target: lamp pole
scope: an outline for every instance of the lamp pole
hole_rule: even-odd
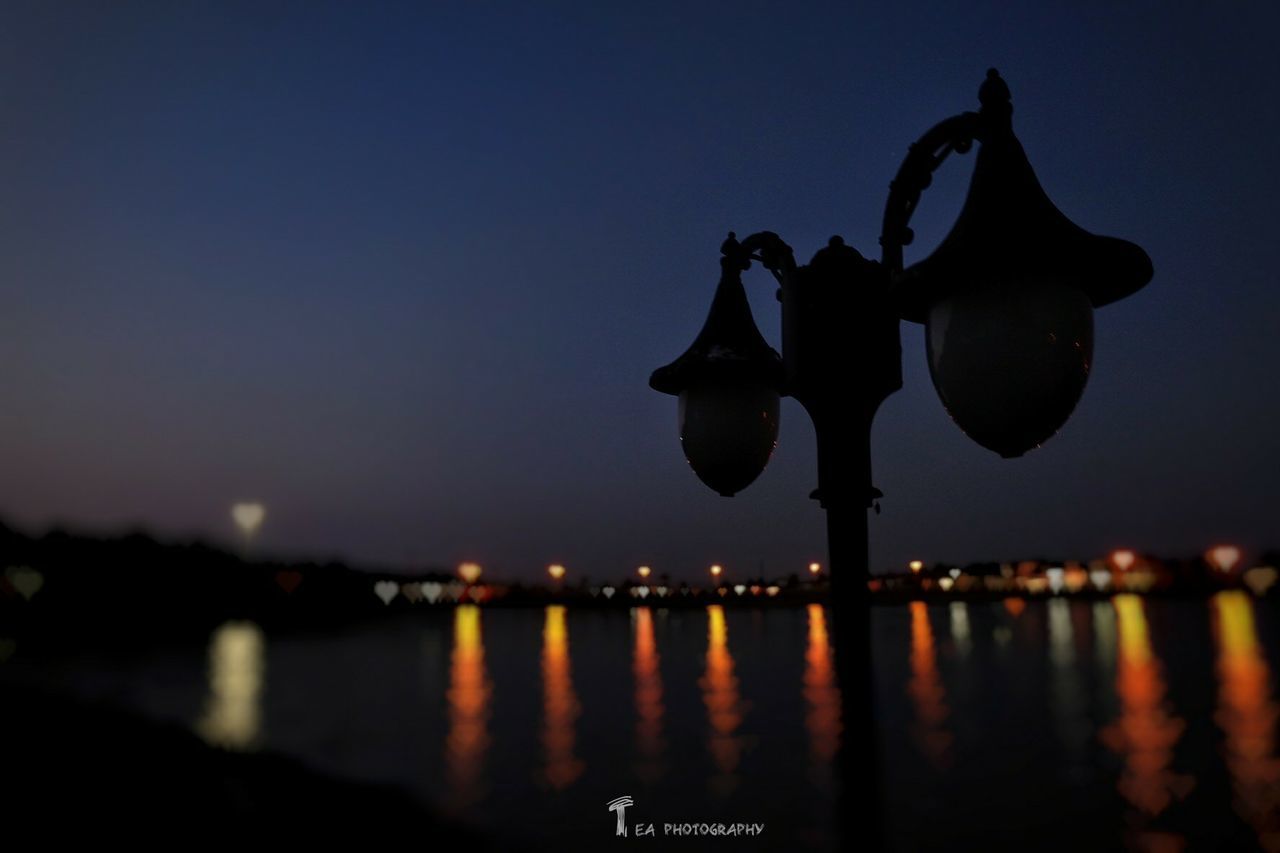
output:
[[[925,323],[931,375],[942,401],[958,425],[977,442],[1007,458],[1017,457],[1051,437],[1067,419],[1083,391],[1092,361],[1092,310],[1136,292],[1153,276],[1150,260],[1140,247],[1122,240],[1090,234],[1066,218],[1045,195],[1012,129],[1009,87],[992,68],[979,89],[980,111],[959,113],[935,126],[913,144],[891,184],[883,218],[880,262],[869,260],[836,236],[804,266],[797,267],[792,250],[775,232],[758,232],[740,240],[731,232],[721,248],[721,276],[705,326],[683,356],[652,373],[651,388],[679,397],[682,445],[695,474],[722,495],[731,496],[760,475],[777,441],[779,395],[795,397],[811,417],[817,438],[818,488],[811,494],[827,512],[831,598],[836,617],[861,611],[868,600],[867,512],[883,494],[871,484],[871,424],[881,403],[902,385],[899,321]],[[966,153],[981,142],[968,198],[951,232],[928,258],[903,270],[903,247],[913,241],[909,221],[933,173],[952,152]],[[780,284],[782,355],[770,348],[755,325],[740,276],[755,261],[770,271]]]
[[[836,236],[805,266],[797,267],[791,248],[771,231],[739,239],[731,232],[721,248],[721,275],[706,323],[688,351],[653,373],[650,387],[678,397],[681,439],[686,457],[700,480],[729,497],[760,475],[776,445],[780,395],[796,398],[813,421],[817,443],[818,487],[812,495],[827,512],[829,584],[837,667],[843,690],[846,734],[872,727],[867,511],[882,494],[872,485],[871,426],[878,407],[902,385],[899,322],[924,323],[931,379],[953,421],[976,442],[1006,458],[1018,457],[1049,439],[1066,421],[1082,393],[1092,364],[1093,310],[1136,292],[1152,278],[1151,261],[1140,247],[1119,239],[1093,235],[1071,222],[1049,201],[1013,132],[1009,88],[993,68],[979,88],[980,111],[962,113],[940,122],[912,145],[891,185],[882,223],[880,262],[871,261]],[[909,221],[934,172],[952,152],[964,154],[980,142],[966,203],[950,233],[929,257],[903,270],[903,247],[913,242]],[[755,261],[770,271],[780,284],[782,354],[771,349],[755,325],[740,276]],[[874,738],[870,756],[853,756],[846,741],[840,762],[875,760]]]

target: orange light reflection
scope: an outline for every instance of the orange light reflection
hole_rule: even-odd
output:
[[[454,615],[454,644],[451,663],[450,684],[447,694],[449,725],[445,746],[446,765],[455,806],[465,808],[481,798],[484,757],[490,742],[488,724],[492,685],[486,670],[479,608],[474,605],[458,605]]]
[[[542,669],[544,698],[544,716],[543,743],[546,763],[545,780],[553,789],[560,790],[572,784],[583,772],[584,764],[574,756],[576,721],[582,710],[572,684],[569,645],[564,606],[553,605],[546,608],[543,637]]]
[[[1187,725],[1166,706],[1166,686],[1162,674],[1162,665],[1152,649],[1142,598],[1133,594],[1121,594],[1113,599],[1118,631],[1118,653],[1116,687],[1122,705],[1120,717],[1100,732],[1102,743],[1124,758],[1125,765],[1117,785],[1119,792],[1142,814],[1152,818],[1164,811],[1175,798],[1183,799],[1195,785],[1194,776],[1176,774],[1170,767],[1176,745]]]
[[[811,757],[819,768],[829,768],[837,753],[842,727],[839,689],[836,684],[830,643],[823,605],[812,603],[808,605],[808,641],[804,679],[804,694],[809,706],[806,716],[806,726],[809,732]]]
[[[1275,729],[1280,710],[1270,693],[1270,671],[1261,649],[1254,619],[1253,602],[1244,591],[1223,591],[1213,597],[1215,638],[1218,649],[1217,670],[1220,686],[1215,719],[1225,735],[1223,749],[1233,788],[1235,810],[1255,830],[1262,850],[1280,850],[1280,760],[1275,757]]]
[[[949,765],[949,752],[953,737],[944,727],[950,712],[946,704],[946,695],[937,666],[934,639],[925,602],[914,601],[910,603],[912,644],[910,663],[912,674],[907,690],[916,705],[917,723],[915,732],[917,743],[926,756],[939,768]]]
[[[744,712],[734,671],[734,662],[727,645],[727,629],[723,606],[710,604],[707,608],[708,616],[708,645],[705,674],[699,681],[711,728],[709,748],[719,774],[712,784],[721,794],[727,794],[736,784],[736,773],[741,757],[743,745],[737,730],[743,720]]]
[[[635,629],[633,667],[635,682],[635,700],[637,719],[637,748],[638,752],[637,773],[644,782],[652,783],[662,775],[662,754],[664,746],[662,735],[663,718],[665,710],[663,703],[663,688],[655,639],[652,611],[648,608],[638,608],[633,611]]]

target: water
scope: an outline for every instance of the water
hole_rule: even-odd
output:
[[[764,824],[759,838],[695,839],[704,846],[834,851],[844,832],[855,850],[862,830],[850,817],[876,782],[884,834],[896,849],[1280,849],[1280,759],[1276,747],[1280,613],[1240,592],[1224,592],[1207,601],[1145,600],[1128,594],[1100,602],[1063,600],[876,607],[872,617],[882,769],[847,786],[838,781],[833,762],[843,737],[857,753],[870,747],[867,731],[844,731],[824,608],[809,608],[600,611],[548,607],[543,610],[441,609],[327,638],[266,636],[250,623],[227,623],[212,636],[207,650],[168,651],[122,661],[97,655],[37,669],[15,658],[1,671],[5,677],[31,677],[192,728],[208,741],[233,749],[278,751],[335,776],[397,784],[430,805],[517,845],[596,849],[616,841],[666,849],[665,824]],[[606,804],[626,795],[629,838],[615,839],[616,815]],[[653,824],[654,839],[634,836],[637,825]]]

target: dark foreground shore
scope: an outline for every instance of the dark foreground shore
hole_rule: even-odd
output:
[[[0,768],[0,839],[31,843],[73,839],[103,846],[121,842],[131,847],[190,849],[217,840],[251,845],[274,838],[292,842],[349,839],[373,850],[414,837],[434,851],[497,849],[477,833],[442,819],[397,789],[344,782],[314,773],[289,759],[277,756],[236,754],[210,747],[185,730],[145,721],[118,710],[0,681],[0,736],[3,746]]]

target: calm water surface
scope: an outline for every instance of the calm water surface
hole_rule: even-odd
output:
[[[833,767],[842,740],[858,753],[871,748],[869,732],[844,728],[825,608],[583,611],[554,606],[541,610],[443,609],[329,638],[271,638],[249,623],[227,623],[211,637],[207,652],[170,652],[125,661],[89,657],[27,672],[15,658],[4,675],[37,678],[192,728],[208,741],[233,749],[281,751],[332,775],[401,785],[429,804],[518,844],[594,849],[629,844],[665,850],[664,823],[764,823],[760,839],[702,838],[686,847],[823,850],[859,848],[857,805],[876,784],[885,836],[896,849],[1280,849],[1280,759],[1276,747],[1280,613],[1240,592],[1224,592],[1207,601],[1144,600],[1127,594],[1102,602],[1051,601],[878,607],[872,612],[881,767],[842,785]],[[653,823],[657,838],[615,838],[616,819],[605,803],[630,795],[627,824]]]

